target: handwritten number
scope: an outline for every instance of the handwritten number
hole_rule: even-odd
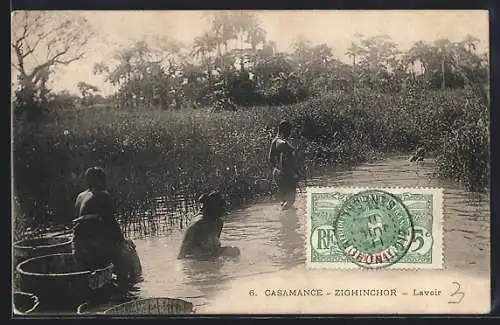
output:
[[[456,296],[457,297],[453,300],[448,301],[448,303],[453,304],[460,304],[463,299],[465,295],[465,293],[461,291],[460,292],[461,287],[460,283],[459,283],[455,281],[451,283],[453,283],[456,287],[456,290],[449,296],[454,297]]]

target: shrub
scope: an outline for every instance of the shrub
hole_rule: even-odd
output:
[[[490,173],[490,144],[488,116],[488,109],[478,101],[470,98],[466,98],[465,105],[461,106],[462,111],[459,118],[454,121],[449,130],[442,139],[437,157],[437,174],[441,177],[450,178],[463,184],[468,190],[475,191],[485,191],[489,187]]]

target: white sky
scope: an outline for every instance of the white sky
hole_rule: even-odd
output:
[[[319,10],[297,11],[289,11],[263,10],[256,13],[267,33],[267,39],[276,41],[279,51],[288,50],[290,40],[299,34],[303,34],[315,44],[326,43],[334,49],[334,55],[343,61],[347,60],[344,54],[357,33],[367,36],[382,34],[388,34],[401,50],[407,50],[416,40],[431,41],[441,38],[447,38],[453,41],[460,40],[469,33],[480,40],[479,51],[484,52],[489,49],[488,12],[479,10],[445,11],[398,11],[394,10],[376,11]],[[83,11],[78,13],[85,16],[99,35],[88,46],[88,50],[85,58],[64,68],[59,69],[53,78],[53,88],[57,90],[67,89],[76,93],[76,82],[83,81],[99,86],[104,94],[110,93],[110,88],[103,83],[102,77],[93,75],[92,71],[94,63],[107,60],[116,49],[132,40],[150,36],[166,36],[190,44],[194,38],[207,30],[207,21],[202,17],[203,11]]]

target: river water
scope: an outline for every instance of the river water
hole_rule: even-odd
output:
[[[263,275],[303,268],[305,260],[305,234],[306,216],[304,187],[298,195],[297,210],[281,211],[279,204],[272,202],[257,203],[241,210],[231,212],[226,218],[221,240],[223,246],[238,246],[242,254],[237,260],[222,259],[215,261],[178,261],[176,257],[183,234],[181,230],[165,237],[134,240],[143,265],[144,281],[138,285],[138,294],[143,297],[177,297],[192,301],[200,312],[208,310],[213,297],[230,289],[234,284]],[[317,178],[309,179],[307,186],[362,186],[379,187],[388,186],[411,187],[444,187],[444,245],[445,265],[446,269],[468,273],[474,276],[489,277],[490,251],[490,207],[488,195],[464,191],[458,184],[437,180],[433,175],[435,167],[434,161],[429,159],[419,163],[409,163],[406,157],[398,156],[379,161],[360,165],[346,170],[330,171]]]

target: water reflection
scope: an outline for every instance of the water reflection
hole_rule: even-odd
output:
[[[230,287],[233,280],[303,266],[305,258],[305,245],[306,204],[304,195],[298,195],[297,210],[281,211],[279,204],[266,202],[253,205],[246,209],[232,212],[227,216],[220,240],[224,246],[238,246],[241,252],[239,259],[231,260],[221,258],[214,261],[178,261],[176,257],[183,233],[182,231],[174,232],[167,237],[137,240],[136,244],[143,264],[145,282],[140,284],[141,296],[166,296],[188,298],[197,306],[202,306],[210,302],[210,297]],[[434,177],[434,163],[431,159],[417,164],[408,162],[406,157],[394,157],[381,162],[369,163],[354,168],[325,171],[322,176],[308,181],[308,186],[355,186],[444,187],[444,248],[446,268],[489,277],[489,231],[490,219],[489,198],[487,194],[470,193],[463,190],[456,183],[438,180]]]
[[[223,286],[224,282],[230,281],[230,276],[222,271],[223,267],[226,262],[223,258],[207,261],[185,260],[179,262],[182,264],[182,271],[185,277],[186,284],[196,287],[203,295],[209,296],[212,295],[218,286]]]
[[[281,227],[280,227],[276,244],[282,251],[281,267],[285,269],[293,268],[300,264],[305,263],[305,250],[304,246],[305,240],[305,235],[302,229],[302,225],[304,222],[304,218],[299,219],[299,214],[305,217],[305,209],[301,206],[296,209],[292,209],[284,211],[280,214]]]

